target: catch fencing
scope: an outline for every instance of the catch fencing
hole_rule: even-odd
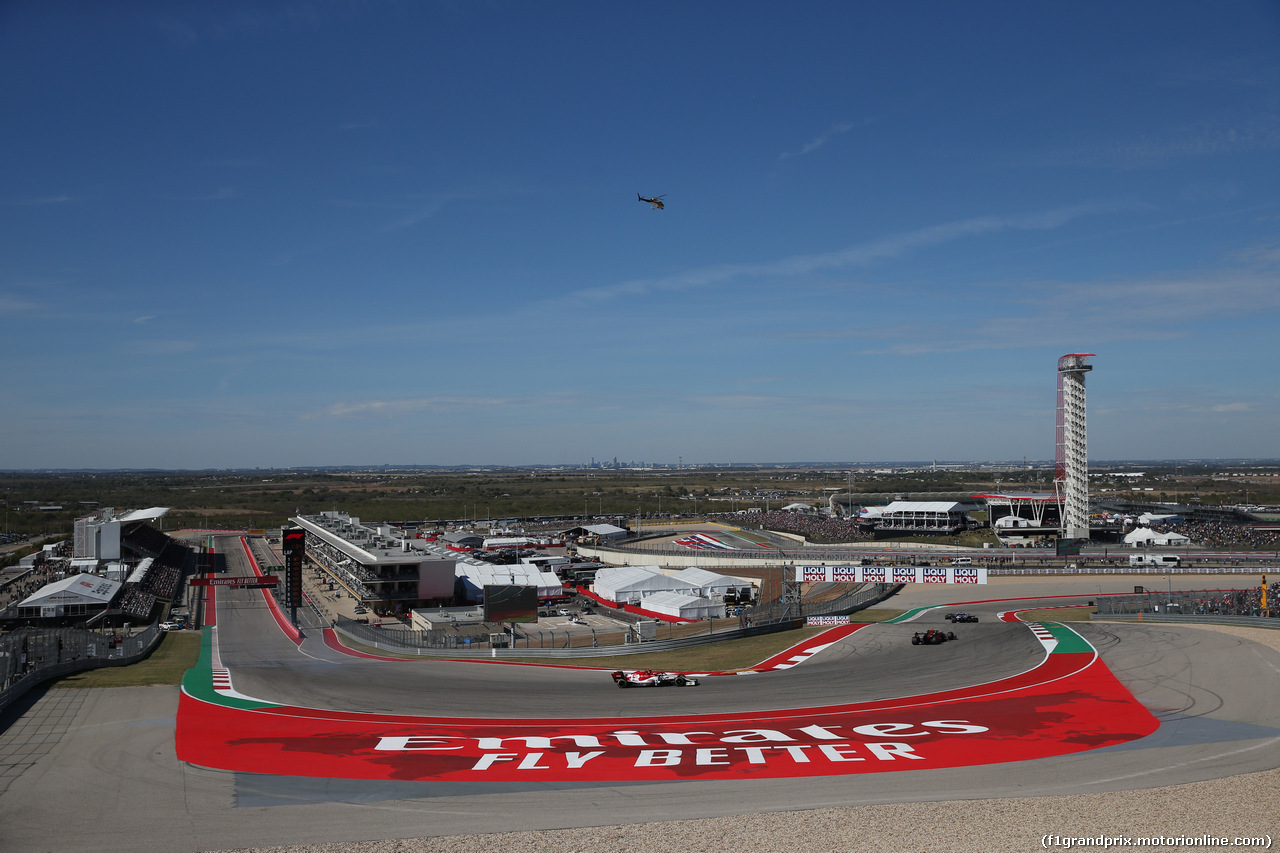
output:
[[[1150,589],[1130,594],[1099,596],[1096,602],[1097,618],[1143,614],[1155,614],[1189,616],[1242,617],[1264,617],[1260,588],[1180,590],[1169,588],[1164,590]],[[1280,615],[1280,607],[1275,606],[1274,598],[1268,594],[1268,606],[1270,612]]]
[[[1197,615],[1182,615],[1163,611],[1152,613],[1143,613],[1115,614],[1100,616],[1095,613],[1090,615],[1091,619],[1116,622],[1149,622],[1212,625],[1226,625],[1272,629],[1280,629],[1280,618],[1271,617]]]
[[[560,658],[628,655],[676,649],[787,630],[797,626],[807,616],[849,614],[884,600],[902,587],[896,584],[869,584],[826,601],[788,605],[779,601],[762,607],[744,608],[737,616],[694,623],[659,623],[654,639],[636,642],[630,625],[620,625],[609,630],[581,629],[573,631],[542,629],[528,625],[519,625],[514,640],[497,625],[478,626],[469,632],[415,630],[396,625],[372,625],[345,619],[336,620],[334,628],[355,642],[376,649],[411,655],[446,655],[452,657],[537,657]],[[609,617],[624,617],[624,621],[637,620],[636,615],[610,611]],[[490,635],[501,635],[503,645],[493,646]]]
[[[0,711],[33,687],[49,679],[104,666],[123,666],[142,660],[152,651],[163,635],[157,624],[153,624],[133,635],[126,630],[93,631],[75,628],[22,628],[0,636]]]

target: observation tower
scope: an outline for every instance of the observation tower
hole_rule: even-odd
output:
[[[1095,354],[1078,353],[1061,356],[1058,362],[1055,489],[1059,503],[1063,538],[1086,539],[1090,536],[1089,521],[1088,467],[1086,428],[1085,374],[1093,368],[1086,360]]]

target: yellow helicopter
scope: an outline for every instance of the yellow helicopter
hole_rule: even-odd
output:
[[[664,209],[664,204],[662,200],[665,196],[665,194],[649,198],[644,197],[637,193],[637,197],[639,201],[646,202],[650,204],[652,208],[661,210]]]

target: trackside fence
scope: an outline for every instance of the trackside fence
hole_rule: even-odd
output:
[[[119,631],[98,632],[72,628],[22,628],[0,636],[0,711],[38,684],[50,679],[105,666],[124,666],[141,660],[151,653],[164,634],[154,623],[136,634]]]
[[[1103,619],[1128,616],[1147,615],[1198,617],[1256,617],[1266,620],[1262,606],[1260,588],[1246,589],[1203,589],[1199,590],[1147,589],[1140,593],[1101,596],[1096,600],[1097,611],[1096,618]],[[1280,616],[1280,609],[1269,594],[1268,604],[1271,613]],[[1279,619],[1274,627],[1280,627]]]
[[[441,631],[420,631],[394,625],[371,625],[342,618],[334,623],[334,629],[358,644],[399,654],[459,657],[522,657],[573,658],[628,655],[671,650],[772,633],[799,627],[807,616],[849,614],[883,600],[900,589],[900,585],[872,584],[827,601],[802,604],[799,608],[778,603],[746,610],[738,616],[701,623],[658,626],[658,639],[629,643],[632,633],[621,624],[616,631],[574,632],[542,630],[525,625],[519,626],[513,642],[510,634],[501,635],[508,646],[490,644],[490,634],[501,634],[505,626],[490,624],[469,634]]]
[[[1090,614],[1091,619],[1116,622],[1149,622],[1218,625],[1229,625],[1245,627],[1280,629],[1280,618],[1269,617],[1186,615],[1161,612],[1148,614],[1140,613],[1102,615]]]

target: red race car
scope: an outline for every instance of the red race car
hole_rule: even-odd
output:
[[[619,670],[612,673],[613,680],[620,688],[637,687],[693,686],[698,686],[698,681],[681,673],[650,670]]]
[[[918,632],[914,634],[911,640],[911,645],[938,645],[949,640],[955,640],[957,636],[952,632],[944,632],[931,628],[922,633]]]

